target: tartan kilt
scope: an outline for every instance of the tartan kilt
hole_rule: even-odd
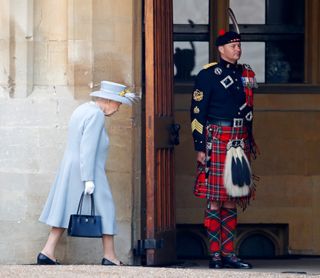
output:
[[[248,139],[248,133],[246,127],[228,127],[209,124],[206,128],[206,139],[208,139],[208,132],[212,132],[212,150],[210,158],[210,164],[206,182],[205,166],[198,162],[197,169],[197,176],[194,188],[194,193],[196,197],[205,198],[211,201],[235,201],[242,206],[246,206],[251,198],[254,188],[250,191],[248,196],[238,197],[233,197],[228,195],[224,186],[224,168],[226,156],[226,148],[229,140],[240,139],[244,139],[245,147],[244,151],[249,161],[250,161],[250,151]],[[206,154],[208,156],[208,149]]]

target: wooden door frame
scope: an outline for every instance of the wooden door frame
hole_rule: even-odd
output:
[[[170,141],[170,126],[174,123],[173,112],[173,38],[172,22],[173,18],[172,9],[172,0],[145,0],[144,4],[145,48],[145,92],[146,100],[145,105],[146,145],[146,233],[145,237],[146,261],[147,265],[160,264],[168,264],[171,260],[175,259],[175,228],[174,187],[173,183],[174,179],[173,170],[173,146]]]

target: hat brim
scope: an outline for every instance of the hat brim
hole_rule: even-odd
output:
[[[119,102],[123,104],[130,105],[130,106],[132,105],[132,101],[129,99],[125,97],[120,96],[113,93],[109,93],[106,91],[95,91],[91,93],[90,92],[90,96],[97,97],[105,99],[107,99]]]

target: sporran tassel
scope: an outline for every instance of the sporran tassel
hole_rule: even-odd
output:
[[[252,176],[251,167],[246,155],[241,147],[238,147],[237,150],[238,157],[241,157],[242,174],[243,180],[243,184],[249,186],[251,186],[252,182]]]

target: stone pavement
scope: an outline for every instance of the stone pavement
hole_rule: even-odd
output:
[[[295,278],[304,277],[320,277],[320,258],[311,258],[307,259],[273,260],[249,260],[255,267],[251,270],[229,270],[225,269],[219,270],[211,270],[207,268],[205,261],[198,261],[188,262],[180,265],[169,267],[144,267],[140,266],[108,267],[97,265],[71,265],[49,266],[25,265],[4,265],[0,266],[0,278],[15,278],[26,277],[31,278],[46,277],[61,277],[65,278],[77,277],[82,278],[89,277],[132,278],[169,278],[174,277],[174,278],[217,277],[231,278],[235,277],[240,278],[244,277],[247,278],[256,277],[260,278],[269,277],[291,277]]]
[[[66,278],[77,277],[81,278],[88,277],[104,277],[117,278],[126,277],[143,278],[147,277],[154,278],[178,277],[189,278],[202,277],[200,278],[213,277],[224,277],[228,278],[237,277],[257,277],[261,278],[268,277],[307,277],[306,275],[300,274],[287,274],[265,273],[250,271],[234,271],[201,269],[171,268],[139,267],[106,267],[94,265],[80,265],[58,266],[22,266],[20,265],[16,266],[0,266],[0,278],[15,278],[26,277],[30,278],[37,277],[56,277],[54,278],[61,277]]]

